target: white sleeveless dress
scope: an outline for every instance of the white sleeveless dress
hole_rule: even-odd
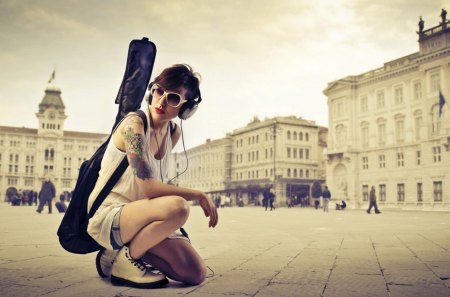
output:
[[[112,249],[110,238],[111,228],[115,214],[120,210],[122,206],[130,202],[145,198],[145,194],[140,190],[136,182],[135,177],[130,166],[129,166],[89,222],[87,230],[90,236],[105,248]],[[94,188],[89,197],[88,204],[88,213],[96,198],[124,157],[126,157],[126,153],[119,150],[111,139],[108,145],[101,163],[101,168],[99,173],[99,177]],[[150,150],[150,142],[156,139],[150,137],[152,129],[149,119],[148,109],[144,108],[143,110],[147,118],[147,131],[145,135],[144,151],[147,155],[151,170],[151,178],[159,180],[163,177],[163,182],[167,182],[168,178],[169,154],[172,149],[172,140],[170,136],[169,125],[168,126],[167,136],[163,158],[160,160],[155,159]]]

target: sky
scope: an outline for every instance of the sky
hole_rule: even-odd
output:
[[[72,0],[0,0],[0,125],[37,128],[37,112],[52,72],[57,71],[54,86],[60,88],[68,117],[64,130],[109,133],[118,108],[114,103],[125,69],[128,47],[131,40],[147,37],[156,44],[157,52],[152,78],[161,72],[164,68],[177,63],[187,63],[202,75],[201,89],[203,100],[194,116],[183,123],[186,148],[197,146],[209,139],[218,139],[250,122],[253,117],[295,116],[314,121],[321,126],[328,126],[328,112],[327,99],[323,92],[328,83],[350,75],[356,75],[381,67],[384,63],[418,51],[417,35],[419,16],[425,20],[425,29],[438,25],[442,7],[450,12],[449,2],[445,8],[443,0],[182,0],[132,0],[128,1]]]

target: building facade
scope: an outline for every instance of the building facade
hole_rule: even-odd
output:
[[[210,193],[222,193],[226,186],[229,182],[231,177],[231,148],[232,142],[231,137],[227,136],[225,138],[214,140],[207,139],[205,144],[189,149],[185,152],[174,154],[174,159],[176,166],[176,171],[175,175],[179,175],[177,182],[178,186],[196,189]]]
[[[288,117],[277,117],[261,121],[256,117],[246,126],[235,130],[224,138],[212,141],[208,140],[205,144],[198,146],[187,151],[190,168],[186,174],[180,176],[177,181],[178,185],[198,189],[213,194],[218,194],[230,197],[233,205],[240,201],[244,204],[253,204],[257,205],[261,204],[263,190],[273,187],[276,194],[278,204],[283,205],[288,197],[294,195],[304,197],[310,197],[311,184],[316,181],[323,183],[325,178],[325,164],[323,156],[327,137],[327,129],[319,126],[312,122],[293,116]],[[184,153],[178,153],[176,157],[177,161],[177,170],[184,169],[186,163]]]
[[[329,117],[329,131],[327,154],[327,182],[334,197],[345,200],[353,208],[364,208],[368,206],[369,193],[372,186],[376,188],[377,201],[381,208],[414,209],[450,209],[449,187],[450,183],[450,110],[449,106],[450,90],[450,22],[444,19],[439,25],[424,31],[422,25],[419,29],[419,52],[385,63],[383,67],[358,75],[346,77],[329,83],[323,93],[328,97]]]
[[[0,126],[0,197],[2,201],[6,200],[6,193],[8,189],[39,191],[42,182],[47,175],[54,181],[58,195],[66,191],[72,191],[75,185],[80,165],[84,160],[88,159],[108,136],[107,134],[68,131],[64,131],[64,122],[67,117],[64,104],[61,95],[61,89],[49,86],[45,89],[45,95],[40,103],[36,114],[38,125],[38,129],[19,127]]]

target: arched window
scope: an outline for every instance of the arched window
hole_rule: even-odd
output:
[[[303,133],[301,132],[299,132],[299,140],[302,141],[303,139]]]
[[[309,141],[309,135],[306,131],[305,136],[305,141]]]
[[[287,139],[290,140],[291,138],[291,133],[289,129],[287,132]]]
[[[287,177],[291,177],[291,169],[287,169]]]
[[[297,140],[297,133],[295,130],[293,133],[293,140]]]

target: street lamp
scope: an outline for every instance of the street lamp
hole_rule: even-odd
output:
[[[278,120],[274,119],[270,128],[270,132],[273,138],[273,153],[274,151],[273,158],[273,182],[274,192],[276,195],[277,191],[277,183],[276,164],[276,138],[277,134],[281,134],[282,129],[277,125],[277,121]]]

